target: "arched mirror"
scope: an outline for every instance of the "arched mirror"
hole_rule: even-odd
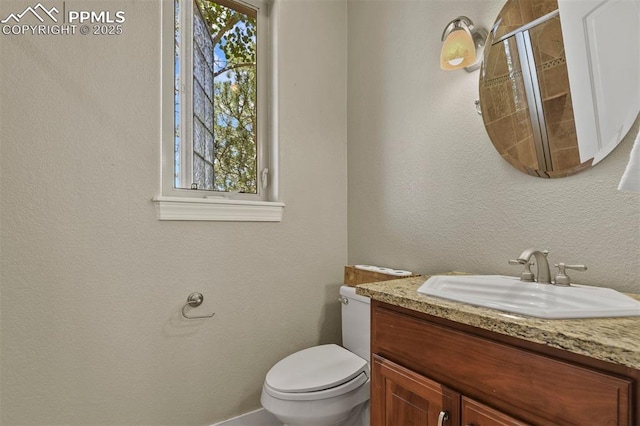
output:
[[[518,169],[530,175],[551,178],[572,175],[597,163],[613,150],[629,130],[640,110],[640,2],[633,0],[509,0],[499,14],[487,40],[480,76],[479,90],[483,121],[493,144],[503,158]]]

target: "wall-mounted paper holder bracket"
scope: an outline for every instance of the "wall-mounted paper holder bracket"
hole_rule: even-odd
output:
[[[210,314],[212,315],[194,316],[187,316],[185,311],[187,307],[198,307],[203,303],[204,297],[200,292],[194,292],[189,295],[187,299],[187,303],[183,306],[181,311],[182,315],[185,319],[191,320],[204,319],[214,317],[215,313]]]

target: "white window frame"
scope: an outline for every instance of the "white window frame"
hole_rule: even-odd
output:
[[[257,149],[259,161],[257,169],[258,175],[258,194],[246,194],[174,188],[174,57],[174,0],[162,0],[162,128],[161,173],[159,194],[153,198],[158,220],[252,221],[281,222],[285,204],[279,201],[278,184],[278,139],[276,45],[277,13],[272,9],[276,6],[271,0],[233,0],[257,10],[258,34],[258,73],[257,78],[258,138]],[[189,43],[181,43],[180,59],[189,61],[184,69],[191,74],[192,66],[192,1],[183,0],[180,8],[182,33],[181,40],[190,39]],[[182,84],[181,91],[191,92],[192,76],[187,75]],[[183,121],[180,126],[183,133],[192,130],[191,124],[185,126]],[[187,104],[187,112],[191,114],[191,102],[186,103],[181,101],[181,108]],[[192,143],[189,136],[186,143]],[[269,170],[265,177],[264,169]],[[266,176],[266,186],[263,180]]]

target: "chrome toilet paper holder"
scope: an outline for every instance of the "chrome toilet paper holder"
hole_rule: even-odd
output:
[[[185,311],[187,307],[198,307],[203,303],[204,297],[201,293],[197,292],[193,292],[188,296],[186,304],[182,308],[181,312],[183,317],[186,319],[191,320],[204,319],[214,317],[215,313],[209,315],[195,316],[188,316]]]

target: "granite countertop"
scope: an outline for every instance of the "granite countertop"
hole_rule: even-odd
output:
[[[422,276],[381,282],[357,285],[356,293],[383,302],[464,324],[556,348],[602,360],[635,368],[640,370],[640,317],[559,320],[555,319],[551,320],[523,316],[419,294],[417,290],[429,276]]]

